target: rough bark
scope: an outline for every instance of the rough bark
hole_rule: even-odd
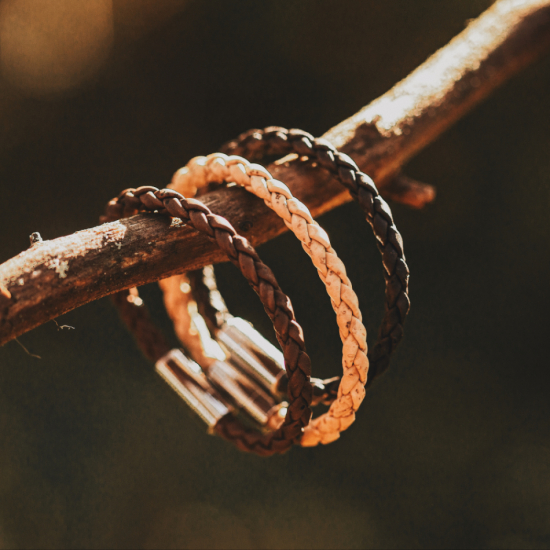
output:
[[[420,208],[435,197],[434,189],[401,175],[401,168],[407,161],[506,80],[537,57],[550,43],[550,0],[499,0],[448,44],[392,89],[351,117],[328,131],[324,136],[354,159],[362,169],[372,176],[386,196]],[[216,245],[189,228],[174,223],[162,216],[140,215],[129,219],[96,227],[50,241],[38,243],[0,266],[0,345],[70,310],[119,290],[151,282],[173,274],[224,260]],[[280,220],[260,201],[240,189],[219,189],[202,197],[212,210],[225,216],[256,246],[287,230]],[[317,216],[350,200],[349,194],[322,170],[289,156],[269,168],[276,177],[287,183],[297,197]]]

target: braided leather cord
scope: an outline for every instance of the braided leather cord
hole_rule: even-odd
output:
[[[281,127],[269,127],[262,130],[254,129],[242,134],[236,139],[226,143],[222,148],[222,152],[231,155],[239,155],[256,162],[266,155],[283,155],[294,153],[316,161],[346,187],[364,211],[376,237],[378,246],[383,259],[385,283],[385,311],[379,331],[378,340],[368,354],[370,365],[367,387],[389,367],[390,357],[403,336],[403,325],[410,307],[410,302],[408,294],[409,271],[405,258],[402,238],[395,225],[390,208],[381,196],[371,178],[359,170],[355,162],[347,155],[338,151],[330,142],[321,138],[315,138],[309,133],[296,129],[289,130]],[[327,386],[327,399],[336,392],[334,383]]]
[[[249,163],[245,158],[217,153],[204,157],[195,157],[184,167],[176,172],[171,184],[172,188],[193,193],[211,183],[234,182],[260,198],[283,219],[288,228],[296,234],[318,271],[319,276],[325,285],[335,312],[343,347],[343,376],[338,387],[337,397],[326,413],[312,420],[306,428],[300,442],[302,446],[314,446],[320,443],[326,444],[338,439],[341,432],[347,429],[355,420],[355,413],[364,398],[369,364],[367,356],[366,330],[362,322],[357,297],[346,274],[345,266],[332,247],[327,234],[313,219],[307,207],[295,198],[285,184],[273,179],[270,173],[262,166]]]
[[[263,456],[268,456],[288,450],[292,444],[299,440],[311,417],[310,405],[312,396],[312,387],[309,379],[311,372],[310,360],[305,350],[302,330],[296,321],[290,300],[281,290],[272,272],[260,259],[254,249],[245,238],[239,236],[227,220],[212,213],[208,207],[196,199],[187,199],[175,190],[144,186],[136,189],[127,189],[108,203],[105,216],[100,219],[103,223],[134,215],[141,211],[154,211],[180,219],[213,239],[227,255],[229,260],[239,268],[253,289],[258,295],[274,327],[283,352],[289,382],[288,387],[289,406],[282,426],[277,430],[264,434],[246,429],[233,415],[227,415],[219,421],[214,429],[218,434],[236,444],[241,450],[253,452]],[[117,304],[123,304],[123,319],[127,321],[130,328],[137,326],[134,319],[135,311],[126,307],[123,300]],[[150,334],[154,334],[154,328],[151,324],[147,329]]]

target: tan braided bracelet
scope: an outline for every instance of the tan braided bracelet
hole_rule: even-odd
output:
[[[244,158],[217,153],[206,157],[196,157],[174,175],[171,187],[181,192],[192,194],[209,183],[235,182],[260,198],[283,219],[288,228],[296,234],[318,271],[320,277],[325,285],[335,312],[343,345],[343,366],[344,374],[340,382],[337,397],[326,413],[312,420],[305,430],[300,442],[301,446],[314,446],[320,443],[329,443],[337,439],[340,433],[349,427],[355,419],[355,415],[364,397],[369,363],[367,357],[366,330],[362,322],[357,297],[346,274],[344,265],[335,252],[326,233],[313,219],[307,207],[294,197],[286,185],[274,179],[264,167],[250,163]]]

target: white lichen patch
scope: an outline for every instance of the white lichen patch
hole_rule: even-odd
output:
[[[69,268],[68,265],[68,261],[64,261],[59,263],[61,264],[56,268],[56,272],[59,273],[60,278],[65,278],[67,272]]]
[[[60,278],[66,278],[69,269],[69,265],[68,261],[62,261],[58,258],[51,259],[46,265],[50,269],[54,269],[56,273],[58,273]]]

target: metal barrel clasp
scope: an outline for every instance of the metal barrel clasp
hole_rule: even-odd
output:
[[[155,363],[156,370],[196,414],[207,424],[210,434],[219,420],[231,412],[232,408],[210,383],[199,365],[185,356],[181,350],[175,348]]]
[[[244,410],[255,421],[263,427],[274,429],[280,428],[286,414],[287,403],[277,403],[253,380],[234,365],[227,361],[216,361],[207,368],[208,379],[216,386],[230,396],[238,408]]]
[[[244,319],[236,317],[228,318],[222,328],[217,332],[216,337],[233,363],[257,382],[274,397],[280,398],[281,394],[278,387],[280,381],[286,374],[283,354],[248,323]]]

